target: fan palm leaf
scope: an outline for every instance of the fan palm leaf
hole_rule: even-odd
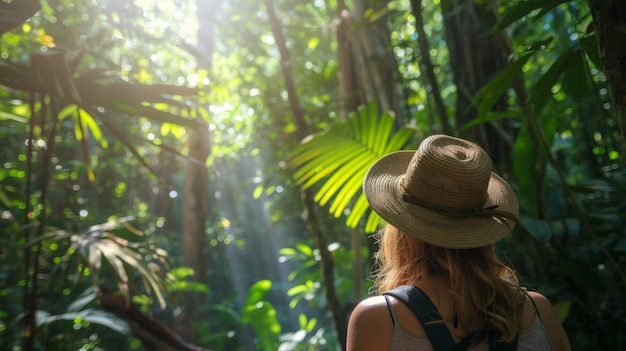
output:
[[[290,167],[293,171],[296,182],[305,190],[315,185],[319,187],[313,199],[322,206],[329,204],[329,211],[337,218],[349,212],[346,223],[351,228],[356,227],[367,213],[369,207],[361,188],[363,179],[368,169],[377,159],[390,152],[402,149],[416,132],[413,128],[406,127],[394,132],[394,115],[390,112],[379,113],[376,103],[370,103],[351,113],[346,120],[333,125],[328,130],[307,138],[290,153]],[[380,218],[374,212],[370,212],[365,223],[365,232],[374,232],[379,224]]]
[[[71,233],[50,228],[48,233],[29,242],[23,249],[27,249],[45,240],[68,243],[67,259],[72,256],[76,257],[77,269],[89,268],[94,287],[99,286],[106,277],[114,277],[116,285],[126,294],[133,292],[149,294],[158,302],[161,308],[165,308],[167,303],[165,298],[168,296],[167,281],[163,271],[167,269],[166,253],[152,249],[149,243],[145,242],[143,234],[130,227],[128,223],[133,217],[126,217],[92,226],[80,233]],[[122,228],[130,230],[123,237],[113,232]],[[144,257],[152,258],[148,261]]]

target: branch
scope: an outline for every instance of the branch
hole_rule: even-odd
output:
[[[132,335],[141,341],[147,351],[212,351],[199,346],[188,343],[172,331],[156,322],[131,305],[127,298],[104,287],[100,287],[100,293],[98,297],[101,307],[105,310],[114,314],[128,322]]]

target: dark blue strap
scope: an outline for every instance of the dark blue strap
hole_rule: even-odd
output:
[[[427,295],[418,287],[411,285],[403,285],[383,294],[390,295],[395,297],[407,305],[418,319],[425,331],[432,345],[434,350],[443,351],[454,350],[456,345],[439,313],[434,305]]]
[[[395,297],[407,305],[420,322],[426,333],[428,338],[432,345],[434,350],[439,351],[467,350],[471,344],[474,337],[481,332],[486,332],[490,350],[513,351],[517,351],[517,338],[511,343],[495,343],[500,338],[498,334],[492,330],[484,329],[479,329],[472,332],[462,339],[459,343],[455,343],[453,338],[436,308],[428,296],[418,287],[411,285],[403,285],[385,293],[382,295],[390,295]]]

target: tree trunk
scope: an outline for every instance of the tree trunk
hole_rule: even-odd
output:
[[[350,28],[350,12],[347,8],[343,0],[338,0],[338,13],[339,23],[337,31],[338,53],[339,70],[338,77],[341,106],[340,115],[343,119],[352,111],[356,110],[358,106],[364,103],[359,92],[356,76],[355,68],[352,63],[353,62],[352,53],[350,46],[351,33]]]
[[[593,18],[593,23],[595,30],[600,54],[600,58],[606,77],[613,105],[615,109],[618,122],[624,144],[626,147],[626,48],[623,43],[626,43],[626,1],[622,0],[588,0],[588,4]]]
[[[441,4],[444,19],[445,35],[449,52],[454,81],[457,88],[456,117],[456,125],[457,129],[478,117],[477,108],[469,107],[474,96],[495,74],[505,67],[510,51],[506,42],[506,34],[502,31],[493,34],[489,34],[497,18],[497,12],[488,5],[482,5],[472,0],[443,0]],[[461,136],[479,143],[491,156],[496,166],[506,163],[512,150],[511,139],[512,129],[509,121],[501,122],[495,121],[461,131]],[[505,94],[494,106],[494,110],[502,111],[507,109],[507,98]]]
[[[321,257],[321,267],[325,294],[340,345],[345,349],[346,332],[346,322],[344,310],[338,296],[334,283],[334,262],[333,257],[329,250],[326,235],[319,224],[317,217],[316,206],[311,189],[302,191],[302,199],[307,227],[315,242]],[[308,135],[308,127],[304,119],[304,113],[299,101],[293,76],[290,53],[287,47],[281,24],[276,14],[273,0],[265,0],[265,5],[274,36],[281,58],[281,66],[289,103],[297,129],[298,136],[300,140]]]
[[[366,17],[366,12],[381,13],[387,6],[388,0],[356,0],[354,4],[354,10],[350,13],[340,8],[340,19],[344,30],[349,32],[341,34],[343,42],[339,43],[340,51],[344,56],[340,56],[339,62],[345,64],[340,69],[341,75],[342,101],[349,100],[352,104],[346,106],[348,112],[354,110],[354,106],[376,101],[380,111],[393,111],[397,117],[395,126],[399,127],[403,124],[402,99],[399,92],[397,64],[393,53],[390,49],[390,34],[387,21],[387,15],[381,15],[375,18]],[[353,83],[346,80],[353,79]]]
[[[338,6],[339,25],[337,33],[338,49],[340,100],[342,101],[341,116],[345,117],[359,106],[376,100],[380,112],[385,111],[393,111],[396,115],[396,127],[403,125],[408,117],[403,115],[399,90],[397,63],[393,54],[390,50],[390,35],[386,16],[382,16],[373,21],[365,17],[365,13],[369,9],[376,11],[386,8],[388,1],[384,0],[380,1],[359,0],[354,3],[354,10],[350,13],[344,2],[340,0]],[[355,230],[351,232],[351,246],[354,256],[353,266],[355,267],[354,278],[354,300],[359,301],[362,297],[362,289],[364,285],[364,278],[360,269],[362,265],[360,254],[363,233]],[[374,240],[368,240],[367,245],[372,252],[377,250]],[[349,304],[351,310],[357,303]]]
[[[207,217],[208,207],[208,176],[205,162],[209,154],[209,148],[208,143],[209,137],[207,128],[200,128],[188,131],[189,157],[195,161],[187,161],[185,172],[183,232],[183,244],[182,249],[183,265],[194,270],[193,280],[202,283],[206,283],[207,271],[207,262],[205,222]],[[197,312],[205,299],[201,293],[191,292],[186,295],[182,311],[176,321],[176,330],[182,338],[192,343],[196,341],[196,330]]]
[[[208,269],[207,265],[206,224],[209,206],[208,199],[208,176],[206,161],[210,153],[209,132],[207,127],[202,122],[200,127],[188,131],[188,156],[191,160],[187,161],[185,172],[183,232],[183,245],[182,249],[183,265],[194,270],[193,280],[202,283],[206,283]],[[213,26],[216,7],[216,0],[197,0],[197,13],[199,25],[197,46],[199,54],[198,61],[199,67],[210,69],[212,64],[212,57],[214,38]],[[193,292],[186,295],[182,311],[176,320],[176,330],[182,338],[190,342],[195,342],[197,338],[196,331],[197,312],[206,300],[202,293]]]
[[[450,125],[449,117],[444,103],[441,94],[439,86],[434,70],[434,66],[431,61],[430,56],[430,52],[428,40],[424,28],[424,24],[422,12],[422,0],[411,0],[411,11],[415,19],[415,27],[418,34],[418,44],[420,55],[420,64],[426,78],[427,83],[430,88],[429,90],[434,101],[435,107],[439,116],[443,134],[452,134],[452,129]]]

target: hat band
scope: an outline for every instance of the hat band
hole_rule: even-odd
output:
[[[402,196],[403,201],[409,203],[416,205],[431,211],[440,213],[440,214],[451,217],[463,218],[478,217],[498,217],[508,219],[518,224],[517,216],[510,212],[496,209],[500,206],[498,205],[494,205],[489,207],[483,208],[463,209],[459,209],[441,206],[433,205],[423,201],[409,194],[403,193]]]

